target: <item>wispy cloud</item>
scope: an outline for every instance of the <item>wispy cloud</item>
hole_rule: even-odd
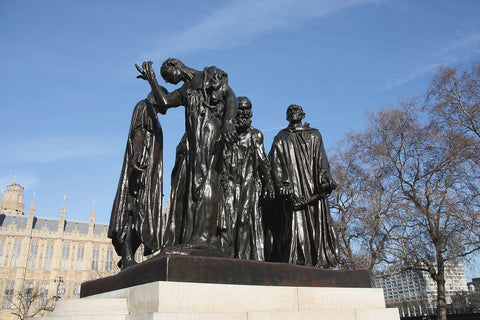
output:
[[[314,1],[282,0],[268,1],[244,0],[231,2],[206,17],[201,22],[162,40],[160,45],[150,51],[143,54],[141,58],[160,59],[169,56],[176,56],[204,49],[215,49],[230,48],[245,43],[272,31],[295,26],[310,19],[322,17],[343,9],[364,4],[382,2],[378,0],[350,0],[338,1],[334,0]]]
[[[408,73],[401,76],[390,81],[385,85],[384,89],[388,91],[393,89],[393,88],[401,86],[417,78],[430,72],[436,68],[438,67],[438,63],[429,63],[431,64],[424,65],[418,68],[412,70]]]
[[[415,79],[433,71],[441,64],[445,64],[445,65],[457,63],[471,59],[473,54],[477,55],[480,51],[480,33],[476,32],[472,32],[460,36],[445,42],[447,44],[441,47],[435,48],[431,48],[430,53],[421,61],[429,61],[411,68],[409,72],[401,76],[390,81],[385,85],[384,89],[388,91],[394,88],[405,84]]]
[[[464,34],[459,37],[448,42],[448,44],[439,50],[438,53],[441,56],[449,56],[452,54],[460,54],[464,52],[466,48],[471,48],[469,49],[475,48],[480,49],[480,33],[476,32]]]
[[[94,139],[90,137],[37,137],[34,139],[30,139],[10,141],[2,143],[2,148],[9,157],[3,158],[3,162],[14,163],[49,163],[66,159],[90,156],[97,156],[106,155],[113,152],[115,144],[101,139]]]

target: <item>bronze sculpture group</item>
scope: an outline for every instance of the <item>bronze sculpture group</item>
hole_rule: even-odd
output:
[[[136,65],[140,77],[150,84],[151,92],[146,99],[139,102],[134,110],[126,148],[124,162],[112,211],[108,234],[121,258],[119,265],[122,270],[135,263],[133,256],[141,242],[146,255],[161,249],[179,253],[191,250],[205,250],[223,257],[264,261],[282,262],[322,268],[331,268],[338,264],[337,237],[330,214],[327,197],[337,187],[330,174],[329,166],[320,133],[302,122],[305,116],[301,106],[292,105],[287,108],[288,127],[280,131],[275,138],[268,157],[264,149],[262,133],[251,126],[252,102],[246,97],[237,97],[229,86],[227,73],[216,67],[207,67],[200,71],[187,67],[180,60],[169,58],[162,64],[161,75],[167,83],[178,84],[183,81],[182,86],[170,93],[158,84],[151,62],[144,62],[141,68]],[[161,222],[163,158],[162,132],[157,113],[165,114],[167,110],[179,106],[185,106],[185,133],[177,147],[175,163],[172,173],[167,226],[163,235]]]

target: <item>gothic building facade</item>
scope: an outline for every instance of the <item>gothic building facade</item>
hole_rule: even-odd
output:
[[[13,183],[9,185],[0,200],[0,319],[16,319],[11,312],[23,312],[26,307],[30,308],[30,313],[43,308],[47,303],[53,303],[59,299],[79,298],[81,282],[113,274],[119,271],[116,263],[118,259],[110,240],[107,236],[108,225],[95,223],[95,214],[93,206],[89,214],[89,222],[70,221],[66,218],[65,199],[57,219],[35,217],[35,199],[33,199],[27,213],[24,212],[23,193],[23,187],[16,183],[15,177]],[[137,261],[143,259],[141,248],[136,253]]]

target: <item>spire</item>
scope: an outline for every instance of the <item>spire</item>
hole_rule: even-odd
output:
[[[91,234],[93,234],[94,226],[95,217],[94,204],[94,199],[92,203],[92,208],[90,213],[89,216],[89,225],[88,232]]]
[[[64,196],[63,205],[60,211],[60,217],[58,227],[58,233],[63,232],[65,223],[66,210],[65,207],[66,200],[66,196]]]
[[[35,206],[35,198],[36,194],[34,191],[32,202],[29,208],[29,215],[34,213],[36,209]]]
[[[16,185],[16,182],[17,172],[15,171],[14,177],[12,185]]]
[[[65,219],[66,211],[65,205],[66,203],[66,196],[64,196],[63,204],[60,212],[60,218],[61,218]]]
[[[35,211],[35,197],[36,195],[34,191],[32,202],[29,208],[29,210],[27,224],[29,228],[33,228],[33,223]]]

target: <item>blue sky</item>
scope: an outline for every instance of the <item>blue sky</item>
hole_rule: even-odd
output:
[[[480,58],[480,1],[353,0],[349,1],[250,0],[232,1],[52,1],[0,0],[0,188],[6,189],[17,171],[17,182],[25,188],[25,203],[27,211],[35,192],[36,215],[43,217],[58,217],[65,195],[67,219],[86,221],[94,200],[97,222],[108,223],[120,171],[132,111],[136,103],[148,95],[149,87],[145,81],[138,79],[134,65],[150,59],[157,73],[162,62],[169,57],[176,57],[197,70],[214,64],[228,73],[230,85],[238,96],[247,95],[253,103],[253,125],[264,133],[267,153],[275,134],[286,125],[285,112],[290,103],[302,105],[307,115],[306,120],[321,131],[327,148],[336,145],[349,130],[361,130],[365,123],[365,113],[397,102],[403,97],[412,97],[424,93],[439,64],[467,66]],[[184,108],[177,108],[160,117],[164,133],[165,193],[167,199],[176,146],[184,130]]]

